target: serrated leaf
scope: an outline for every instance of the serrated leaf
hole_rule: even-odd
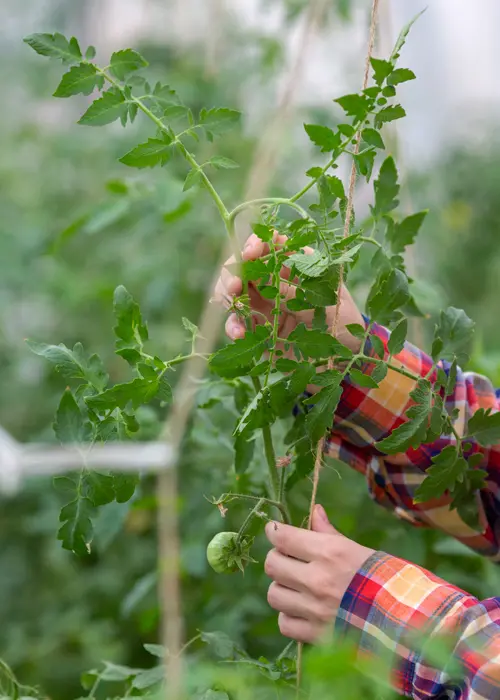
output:
[[[62,396],[56,415],[55,421],[53,427],[55,434],[61,443],[68,443],[77,444],[89,441],[91,436],[91,427],[89,422],[83,415],[71,391],[67,390]]]
[[[385,273],[378,278],[374,284],[369,294],[367,302],[368,315],[373,320],[385,325],[392,320],[395,312],[403,306],[408,300],[410,296],[408,279],[404,273],[398,269],[393,269],[389,273]]]
[[[102,506],[111,503],[115,498],[114,481],[112,476],[103,474],[93,470],[88,470],[85,475],[85,484],[86,496],[94,506]]]
[[[116,343],[117,352],[129,350],[136,354],[127,356],[122,354],[129,362],[133,359],[137,362],[137,353],[141,353],[143,344],[148,338],[147,324],[143,321],[141,312],[138,304],[124,286],[120,285],[115,290],[114,294],[113,307],[115,318],[117,322],[114,328],[114,332],[118,339]],[[132,360],[131,364],[136,364]]]
[[[381,362],[375,366],[371,373],[373,380],[378,384],[384,380],[388,373],[388,367],[385,362]]]
[[[73,552],[80,556],[85,556],[89,554],[89,550],[93,535],[93,528],[91,518],[94,511],[91,501],[87,498],[78,497],[64,506],[60,513],[60,522],[63,523],[58,532],[57,538],[62,542],[63,548]]]
[[[389,218],[386,234],[386,239],[390,244],[392,252],[396,254],[403,252],[407,246],[412,245],[429,211],[425,210],[407,217],[402,221],[398,223]]]
[[[418,13],[409,23],[404,26],[399,35],[393,50],[390,59],[393,63],[399,56],[400,52],[406,41],[406,39],[411,29],[415,23],[422,15],[425,11],[425,9]]]
[[[93,92],[95,88],[102,88],[104,83],[104,79],[101,75],[97,73],[96,67],[92,64],[86,63],[82,63],[78,65],[71,67],[69,71],[64,75],[60,83],[53,96],[63,98],[78,94],[89,95]]]
[[[431,353],[434,360],[440,359],[449,360],[453,360],[456,356],[459,362],[467,361],[467,351],[471,343],[474,330],[475,324],[462,309],[458,309],[450,306],[449,308],[441,312],[439,322],[435,330],[434,340]]]
[[[329,258],[315,249],[312,253],[308,254],[304,253],[299,253],[291,255],[284,263],[289,267],[294,266],[301,275],[314,278],[321,276],[325,272],[329,265]]]
[[[398,104],[399,105],[390,105],[385,107],[376,114],[375,119],[375,127],[380,128],[383,124],[391,122],[405,117],[406,113],[402,106]]]
[[[307,279],[302,282],[302,289],[305,301],[311,305],[317,307],[323,307],[333,305],[337,302],[337,292],[340,266],[336,265],[332,265],[328,269],[321,277]],[[297,297],[299,291],[297,289]],[[290,309],[290,303],[288,305]]]
[[[156,396],[163,404],[167,404],[171,403],[173,398],[172,389],[168,381],[164,375],[158,380],[158,388]]]
[[[289,342],[294,344],[306,360],[310,358],[317,359],[339,356],[344,358],[348,358],[352,356],[352,352],[331,335],[317,330],[310,330],[302,323],[297,326],[288,337]]]
[[[397,355],[403,350],[405,343],[408,331],[408,323],[406,319],[402,319],[398,324],[392,331],[388,343],[388,350],[391,355]]]
[[[275,418],[275,414],[271,405],[271,395],[268,387],[258,392],[249,404],[241,416],[233,434],[237,436],[245,433],[249,433],[259,428],[272,424]]]
[[[315,404],[307,415],[306,422],[306,428],[311,440],[316,443],[333,425],[335,412],[341,397],[343,389],[338,382],[324,387],[306,402]]]
[[[365,150],[354,156],[356,167],[358,173],[366,178],[367,182],[371,179],[372,174],[376,156],[376,151],[374,148]]]
[[[259,360],[266,348],[270,335],[269,329],[263,326],[257,326],[253,333],[247,332],[244,338],[238,339],[212,355],[209,361],[209,366],[216,372],[230,368],[246,367]]]
[[[381,135],[376,129],[371,128],[367,128],[362,131],[362,137],[365,142],[373,147],[381,149],[385,149],[385,145]]]
[[[500,444],[500,412],[492,413],[491,410],[478,409],[468,422],[467,431],[467,436],[472,437],[481,445],[485,447]]]
[[[315,145],[321,148],[321,152],[330,152],[336,149],[340,146],[341,142],[340,136],[338,132],[334,132],[331,128],[322,125],[308,124],[304,124],[304,128],[310,139]]]
[[[230,639],[226,633],[220,631],[208,632],[200,631],[201,641],[208,645],[217,657],[221,659],[232,659],[235,655],[237,648],[236,644]]]
[[[80,119],[78,123],[82,125],[95,126],[100,126],[109,124],[127,115],[127,102],[123,94],[115,89],[111,89],[103,93],[101,97],[94,101]]]
[[[165,680],[166,668],[162,665],[138,673],[132,682],[133,687],[139,690],[144,690],[152,687],[164,681]]]
[[[127,383],[117,384],[111,388],[97,395],[88,397],[85,400],[88,406],[94,410],[100,412],[108,410],[113,410],[117,407],[123,409],[130,403],[135,408],[141,405],[149,402],[158,395],[159,389],[159,380],[152,381],[141,378],[137,378],[132,381]]]
[[[333,101],[340,105],[347,115],[356,118],[356,120],[361,121],[365,119],[370,108],[370,99],[364,95],[354,94],[349,94],[335,100]]]
[[[129,49],[124,49],[112,54],[109,67],[110,73],[120,80],[124,80],[129,74],[142,68],[148,66],[148,63],[140,54],[133,50]]]
[[[69,41],[60,33],[51,34],[45,33],[37,33],[26,37],[24,41],[39,54],[45,56],[59,59],[65,64],[77,63],[82,60],[82,55],[77,41],[73,36]]]
[[[271,241],[273,238],[274,232],[272,227],[260,223],[252,224],[252,230],[262,241],[267,242]]]
[[[234,463],[236,474],[243,474],[251,464],[255,448],[255,441],[250,439],[249,441],[245,436],[237,435],[234,440],[234,450],[235,454]]]
[[[238,163],[228,158],[220,156],[214,156],[208,161],[211,165],[218,169],[236,169],[240,167]]]
[[[366,388],[376,388],[379,386],[375,380],[371,375],[363,373],[362,371],[355,369],[351,369],[349,373],[349,377],[353,383]]]
[[[375,82],[380,86],[385,80],[393,71],[393,63],[382,59],[372,58],[371,57],[370,62],[374,72],[374,76]]]
[[[94,46],[90,45],[87,49],[85,53],[85,56],[86,60],[90,61],[94,59],[96,55],[96,50]]]
[[[390,212],[397,207],[399,203],[397,197],[399,193],[400,187],[398,183],[398,174],[395,162],[392,156],[389,156],[383,163],[380,169],[379,175],[374,184],[375,198],[375,205],[372,211],[375,216]]]
[[[151,138],[146,142],[137,146],[119,159],[120,162],[130,167],[142,168],[151,167],[158,165],[163,166],[170,158],[172,154],[172,148],[167,136],[161,139]]]
[[[418,503],[441,497],[447,490],[451,490],[455,484],[463,475],[468,467],[467,463],[457,452],[456,445],[449,445],[431,459],[433,465],[426,472],[426,477],[415,493],[414,501]]]
[[[209,134],[218,135],[225,133],[239,122],[242,114],[236,110],[225,108],[214,108],[208,110],[202,109],[200,113],[200,123],[206,130]]]
[[[390,435],[376,444],[377,449],[387,454],[396,454],[406,452],[409,447],[417,445],[421,443],[427,431],[427,425],[432,406],[432,387],[429,381],[425,379],[420,379],[416,388],[410,393],[410,397],[414,403],[406,412],[407,421],[394,430]]]
[[[200,169],[192,168],[188,173],[184,182],[183,191],[185,192],[197,185],[200,185],[202,182],[202,175]]]
[[[29,341],[25,341],[32,352],[46,359],[55,365],[56,370],[68,379],[79,379],[84,380],[92,384],[97,390],[102,391],[107,384],[108,380],[108,376],[104,369],[101,359],[95,354],[91,356],[87,359],[83,347],[80,343],[76,343],[72,351],[63,344],[55,345],[51,345]]]
[[[389,77],[387,81],[388,85],[393,86],[406,82],[411,81],[416,79],[416,76],[412,70],[404,68],[400,68],[393,71]]]

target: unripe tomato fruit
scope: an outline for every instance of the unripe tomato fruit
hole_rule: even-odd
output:
[[[234,532],[220,532],[213,537],[207,548],[207,559],[212,569],[218,573],[234,573],[239,570],[243,572],[246,565],[250,562],[255,562],[248,554],[254,538],[242,537],[238,540],[238,533]]]

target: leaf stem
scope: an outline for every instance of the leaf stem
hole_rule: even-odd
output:
[[[290,199],[280,198],[271,198],[262,198],[246,201],[235,207],[229,214],[230,221],[233,221],[240,213],[249,208],[263,204],[272,204],[289,206],[294,209],[300,214],[302,218],[307,219],[311,218],[303,208]]]
[[[276,465],[276,459],[270,426],[262,426],[262,433],[266,458],[270,480],[271,492],[272,496],[275,501],[279,501],[279,482]],[[257,393],[262,392],[262,387],[258,377],[252,377],[252,382]]]
[[[256,514],[261,509],[264,504],[266,499],[260,498],[256,504],[250,512],[242,524],[238,532],[237,541],[240,542],[243,535],[252,520]]]
[[[289,516],[286,508],[283,503],[271,499],[265,498],[260,497],[247,494],[231,494],[231,496],[237,499],[247,500],[254,501],[260,501],[279,510],[282,516],[285,523],[290,524]]]

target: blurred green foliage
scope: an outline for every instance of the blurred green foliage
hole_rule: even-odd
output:
[[[18,88],[5,70],[0,77],[10,107],[0,117],[0,422],[21,440],[52,440],[51,421],[62,389],[59,377],[23,345],[24,337],[70,345],[79,340],[104,358],[115,381],[127,372],[126,364],[112,354],[111,303],[113,289],[123,282],[140,302],[158,351],[170,357],[181,349],[184,336],[180,322],[182,315],[196,321],[224,239],[217,217],[209,200],[197,201],[195,210],[189,195],[181,193],[185,170],[132,174],[115,160],[138,141],[137,130],[86,130],[76,126],[74,104],[45,100],[57,83],[56,68],[53,75],[27,51],[16,65]],[[60,548],[55,537],[60,500],[49,479],[27,482],[18,497],[0,500],[0,654],[24,683],[40,687],[54,700],[79,697],[79,675],[104,660],[140,668],[154,665],[143,644],[157,642],[155,499],[152,479],[145,479],[133,506],[110,505],[98,523],[94,552],[82,562]],[[217,404],[209,411],[199,411],[192,421],[181,464],[183,593],[186,639],[196,634],[198,629],[222,630],[254,656],[274,657],[284,645],[278,633],[276,616],[266,604],[267,580],[260,566],[249,567],[243,579],[217,576],[206,564],[205,545],[221,527],[220,513],[204,498],[232,487],[230,431],[236,411],[229,400],[205,384],[199,399]],[[436,254],[432,280],[447,297],[438,308],[451,301],[477,319],[484,343],[474,362],[500,381],[495,353],[500,337],[495,320],[495,275],[500,259],[495,240],[500,213],[497,185],[500,175],[497,155],[457,154],[433,174],[430,183],[439,182],[439,193],[424,202],[437,212],[427,225],[427,246]],[[434,532],[413,529],[371,504],[362,478],[340,464],[329,464],[322,477],[320,497],[338,530],[366,545],[410,559],[484,599],[498,589],[500,576],[492,566],[464,548]],[[264,84],[283,58],[282,46],[267,37],[234,35],[224,48],[224,60],[217,75],[205,76],[203,48],[186,51],[147,43],[139,47],[157,73],[167,78],[193,107],[213,103],[245,108],[242,74],[257,76]],[[237,178],[232,170],[218,175],[222,194],[238,202],[256,143],[249,128],[225,140],[222,154],[242,164]],[[83,5],[43,19],[54,29],[65,30],[83,20]],[[275,181],[280,184],[299,175],[300,150],[288,152]],[[152,438],[157,432],[157,415],[143,411],[141,438]],[[235,505],[226,516],[225,530],[241,522],[243,509]],[[306,509],[308,494],[299,490],[291,507]],[[263,538],[258,537],[255,557],[262,563],[267,549]],[[305,3],[288,2],[290,22]],[[346,16],[350,3],[338,2],[338,10]]]

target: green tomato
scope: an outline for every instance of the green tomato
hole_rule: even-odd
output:
[[[243,572],[247,563],[256,561],[250,557],[249,552],[251,546],[254,538],[242,537],[238,540],[238,533],[234,532],[220,532],[212,539],[207,548],[207,559],[212,569],[218,573],[234,573],[240,570]]]

